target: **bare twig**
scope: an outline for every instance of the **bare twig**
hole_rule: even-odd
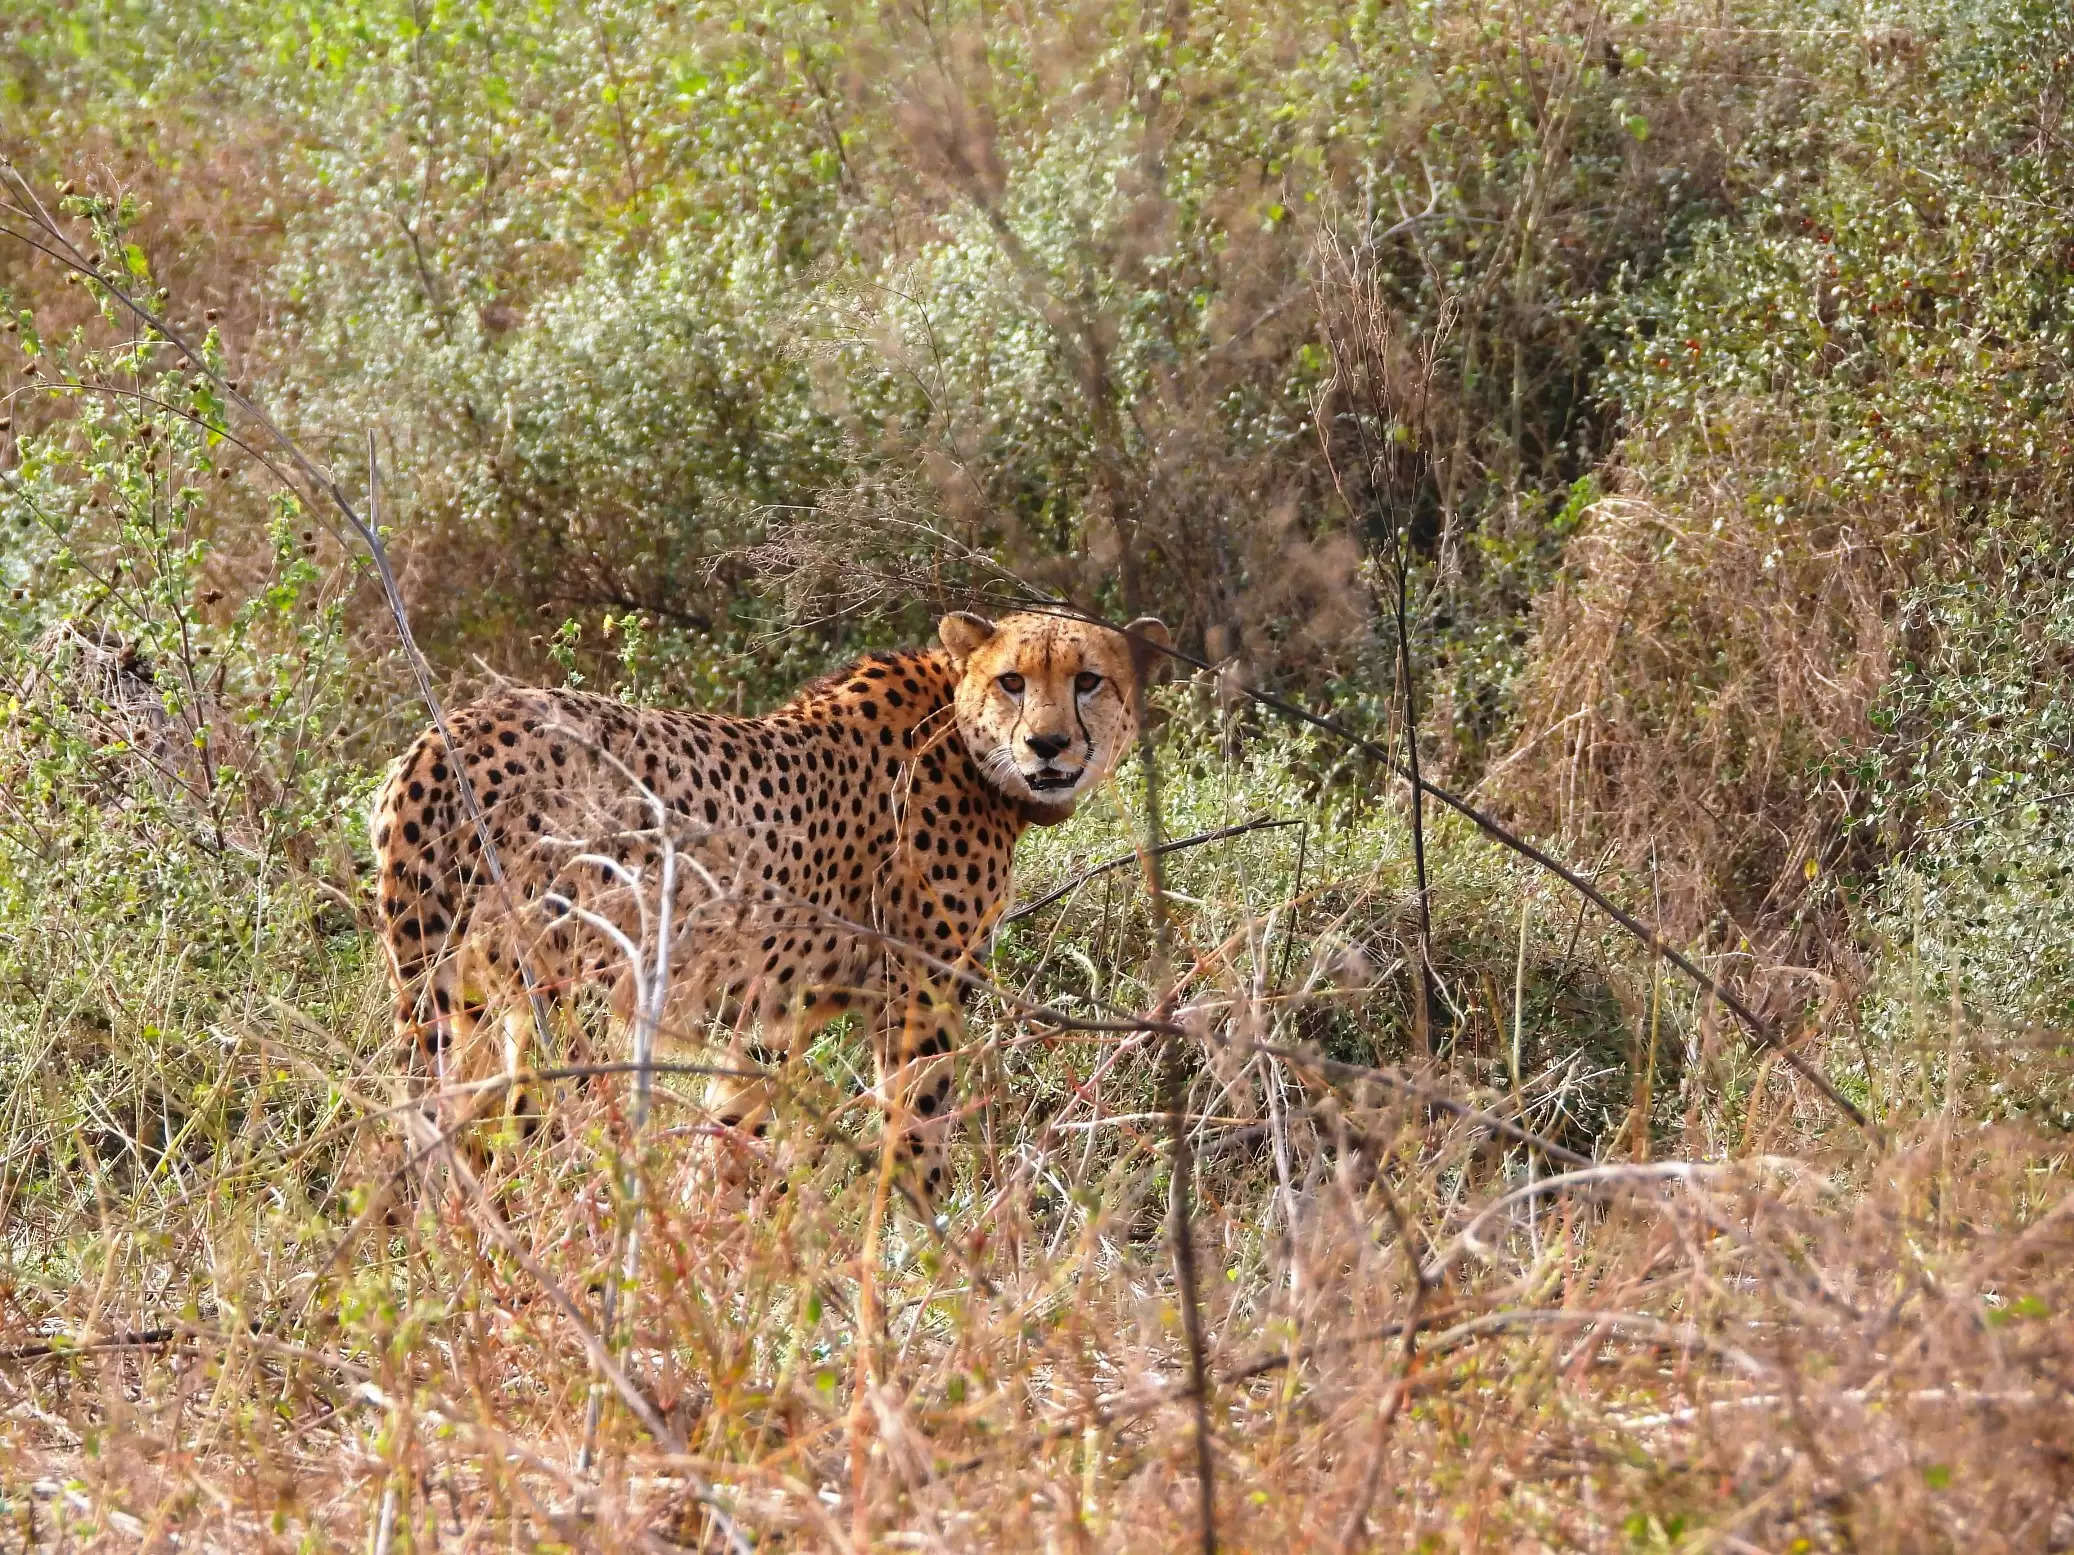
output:
[[[1406,491],[1409,450],[1431,441],[1431,397],[1439,350],[1451,332],[1460,305],[1453,295],[1444,296],[1434,328],[1418,354],[1416,370],[1408,371],[1398,362],[1399,334],[1374,272],[1328,235],[1319,237],[1317,253],[1340,269],[1341,303],[1332,307],[1321,293],[1318,306],[1333,360],[1333,377],[1319,391],[1312,418],[1331,484],[1349,518],[1367,532],[1372,555],[1378,526],[1384,533],[1395,640],[1394,662],[1402,709],[1405,770],[1411,791],[1410,822],[1418,907],[1419,972],[1415,1021],[1421,1051],[1429,1054],[1436,977],[1432,948],[1431,895],[1424,836],[1424,794],[1418,736],[1420,715],[1411,645],[1409,596],[1411,500]],[[1366,525],[1341,477],[1328,424],[1330,405],[1341,391],[1358,397],[1352,419],[1372,499],[1382,510]]]
[[[1380,1193],[1398,1236],[1401,1251],[1413,1283],[1401,1329],[1398,1365],[1376,1418],[1370,1459],[1357,1500],[1341,1528],[1341,1548],[1351,1551],[1364,1532],[1368,1514],[1379,1489],[1389,1434],[1407,1396],[1417,1356],[1417,1342],[1421,1316],[1436,1284],[1420,1257],[1413,1234],[1413,1225],[1384,1175],[1384,1162],[1374,1161],[1373,1187]]]
[[[1135,850],[1104,861],[1085,870],[1066,883],[1008,914],[999,921],[1003,927],[1021,920],[1068,896],[1091,880],[1139,861],[1145,854]],[[1306,825],[1303,821],[1260,816],[1245,822],[1163,842],[1150,851],[1157,857],[1259,831]]]
[[[1203,1327],[1190,1202],[1194,1166],[1186,1107],[1192,1069],[1193,1038],[1179,1024],[1166,1022],[1161,1049],[1162,1103],[1166,1115],[1169,1162],[1167,1226],[1188,1361],[1193,1408],[1200,1547],[1204,1555],[1216,1555],[1218,1544],[1215,1510],[1215,1464],[1210,1422],[1210,1384]],[[1161,860],[1167,850],[1162,839],[1159,775],[1146,701],[1147,673],[1134,677],[1139,762],[1145,778],[1146,843],[1143,861],[1155,928],[1154,986],[1167,986],[1171,959],[1171,926],[1167,917]],[[1164,1000],[1155,1010],[1164,1015]],[[1141,656],[1141,666],[1153,662]]]

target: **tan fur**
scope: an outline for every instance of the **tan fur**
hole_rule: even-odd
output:
[[[526,1067],[533,1024],[524,975],[558,1015],[585,985],[609,989],[619,1023],[630,1017],[637,987],[625,954],[596,923],[607,922],[653,957],[664,861],[676,858],[664,1037],[692,1041],[716,1018],[730,1029],[731,1068],[775,1066],[800,1054],[813,1030],[851,1009],[871,1022],[881,1095],[926,1193],[943,1184],[953,1054],[961,1028],[956,994],[905,946],[955,965],[975,954],[1009,898],[1014,845],[1028,824],[1056,824],[1117,767],[1135,735],[1136,680],[1148,649],[1110,630],[1067,618],[1024,613],[995,622],[960,613],[940,623],[942,648],[872,656],[815,683],[760,719],[637,708],[583,692],[537,689],[500,691],[453,714],[450,727],[506,875],[502,890],[491,881],[445,745],[430,729],[392,766],[373,807],[380,921],[397,1000],[398,1036],[418,1043],[448,1092],[477,1098],[445,1109],[461,1123],[506,1103],[496,1092],[465,1092],[461,1083]],[[760,1133],[773,1098],[764,1080],[715,1079],[708,1091],[715,1118],[729,1129]],[[1167,629],[1148,618],[1127,629],[1147,643],[1164,644]]]

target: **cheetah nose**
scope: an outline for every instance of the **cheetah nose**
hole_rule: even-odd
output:
[[[1040,760],[1049,761],[1065,750],[1070,743],[1070,736],[1055,734],[1031,734],[1026,737],[1026,743],[1029,748]]]

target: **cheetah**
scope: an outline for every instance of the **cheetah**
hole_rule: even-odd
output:
[[[541,1013],[573,1033],[575,1000],[587,987],[608,993],[614,1029],[626,1031],[642,987],[629,948],[641,956],[662,1036],[693,1042],[718,1023],[727,1032],[728,1060],[706,1083],[722,1176],[739,1185],[774,1103],[773,1079],[825,1023],[849,1013],[869,1025],[884,1132],[926,1214],[946,1182],[960,993],[940,974],[976,955],[1009,898],[1014,847],[1027,827],[1059,824],[1115,770],[1136,736],[1139,694],[1170,634],[1150,616],[1119,631],[1066,616],[1020,612],[997,621],[961,611],[940,619],[937,647],[871,655],[808,686],[760,718],[646,708],[571,689],[502,689],[454,713],[451,749],[431,727],[390,767],[371,810],[379,924],[395,999],[395,1031],[417,1074],[437,1080],[448,1125],[458,1131],[512,1102]],[[483,815],[478,828],[459,786],[464,772]],[[484,831],[494,845],[499,882],[481,846]]]

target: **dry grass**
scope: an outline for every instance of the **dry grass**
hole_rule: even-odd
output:
[[[1842,862],[1839,828],[1857,797],[1845,782],[1811,785],[1810,774],[1850,762],[1865,745],[1866,715],[1888,674],[1895,636],[1891,599],[1906,580],[1878,526],[1839,520],[1814,530],[1782,531],[1771,512],[1731,488],[1690,510],[1667,511],[1636,495],[1607,498],[1594,505],[1571,549],[1565,576],[1539,606],[1538,638],[1521,692],[1522,729],[1507,757],[1485,778],[1484,788],[1531,828],[1565,838],[1573,852],[1607,847],[1640,878],[1660,862],[1659,909],[1672,933],[1693,936],[1725,917],[1776,961],[1805,965],[1837,951],[1836,924],[1806,921],[1804,886]]]
[[[401,1170],[372,989],[354,1042],[278,1008],[226,1039],[212,1085],[241,1099],[207,1151],[114,1116],[72,1156],[92,1184],[73,1209],[12,1194],[0,1409],[9,1506],[0,1548],[624,1547],[1154,1549],[1194,1540],[1192,1403],[1162,1220],[1165,1148],[1146,1033],[1092,1034],[992,1016],[973,1025],[971,1126],[976,1167],[941,1234],[904,1216],[877,1173],[857,1054],[831,1038],[791,1086],[769,1176],[750,1214],[717,1216],[691,1180],[695,1082],[668,1083],[646,1135],[632,1138],[619,1074],[564,1097],[556,1137],[514,1152],[479,1196],[456,1169]],[[1760,1070],[1740,1101],[1688,1095],[1688,1125],[1657,1136],[1710,1159],[1619,1159],[1567,1169],[1407,1090],[1401,1071],[1327,1066],[1301,1040],[1336,1000],[1388,993],[1387,976],[1348,986],[1345,954],[1298,958],[1281,981],[1286,902],[1199,943],[1216,914],[1183,918],[1175,999],[1206,1060],[1189,1095],[1220,1541],[1228,1549],[1397,1548],[2050,1549],[2074,1537],[2064,1422],[2074,1351],[2064,1280],[2074,1236],[2064,1143],[1970,1122],[1993,1055],[1909,1055],[1882,1095],[1890,1142],[1835,1137],[1793,1088]],[[578,1469],[595,1372],[584,1351],[627,1204],[625,1167],[642,1185],[642,1254],[615,1354],[672,1444],[605,1397],[593,1470]],[[63,1149],[18,1099],[5,1151],[12,1185],[32,1154]],[[1527,1075],[1519,1121],[1545,1127],[1562,1099]],[[1421,1090],[1473,1098],[1461,1068],[1418,1075]],[[1312,897],[1360,904],[1363,881],[1336,879]]]

